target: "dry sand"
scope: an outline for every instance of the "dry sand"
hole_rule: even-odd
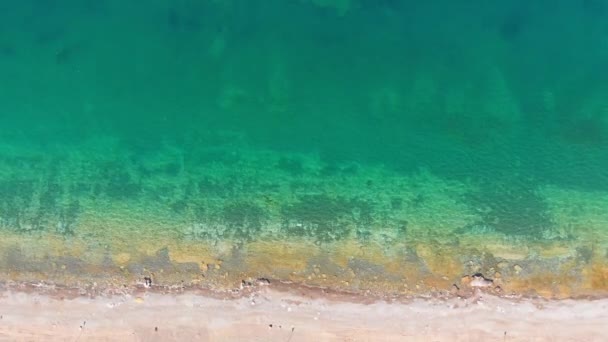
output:
[[[608,299],[551,301],[547,300],[498,297],[481,292],[467,298],[460,297],[403,299],[390,302],[291,287],[258,286],[251,290],[244,290],[237,296],[228,293],[223,296],[197,293],[166,294],[145,290],[109,296],[63,298],[38,291],[4,290],[0,295],[0,341],[282,341],[569,341],[608,341]]]

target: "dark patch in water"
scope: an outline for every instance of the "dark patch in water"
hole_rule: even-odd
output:
[[[527,27],[529,19],[527,13],[523,10],[518,8],[508,13],[502,22],[499,27],[499,32],[501,36],[504,40],[510,41],[514,40],[520,37],[524,32]]]
[[[501,182],[482,184],[479,192],[469,194],[466,198],[467,203],[481,216],[481,221],[475,224],[479,233],[494,231],[515,236],[526,236],[534,238],[541,238],[544,232],[550,230],[553,226],[553,221],[548,212],[548,207],[545,201],[539,194],[536,186],[517,180],[507,182]]]
[[[76,56],[84,51],[84,43],[74,43],[70,44],[64,45],[56,51],[55,56],[55,61],[57,65],[64,65],[69,64],[74,62]]]
[[[222,211],[222,219],[229,229],[228,233],[230,236],[242,241],[246,241],[255,239],[257,233],[261,230],[266,218],[266,214],[263,209],[256,204],[244,201],[238,201],[225,205]]]

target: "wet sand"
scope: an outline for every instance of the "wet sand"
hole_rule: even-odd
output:
[[[608,299],[552,300],[504,296],[498,297],[481,289],[473,289],[466,295],[457,295],[392,299],[333,293],[323,290],[287,285],[259,284],[236,291],[220,293],[186,291],[181,293],[162,293],[153,289],[126,290],[92,297],[63,290],[4,288],[0,296],[0,341],[266,341],[535,341],[604,341],[608,335],[604,324],[608,321]]]

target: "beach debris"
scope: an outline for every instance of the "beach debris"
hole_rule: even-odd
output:
[[[469,285],[472,287],[488,287],[492,285],[493,284],[493,280],[485,278],[481,273],[477,273],[471,277],[471,280]]]
[[[252,281],[250,277],[248,280],[241,280],[240,289],[248,288],[258,286],[266,286],[270,285],[270,280],[267,278],[258,278]]]
[[[152,281],[151,277],[144,277],[144,285],[147,289],[148,288],[152,286]]]
[[[477,273],[473,275],[467,275],[461,278],[461,285],[466,286],[474,287],[477,288],[488,287],[494,284],[494,281],[485,277],[481,273]]]
[[[80,333],[78,335],[74,341],[76,341],[80,340],[81,335],[82,336],[84,328],[86,324],[86,321],[84,321],[82,325],[79,326]]]
[[[257,278],[256,282],[258,286],[259,285],[263,286],[270,285],[271,282],[270,281],[268,278]]]

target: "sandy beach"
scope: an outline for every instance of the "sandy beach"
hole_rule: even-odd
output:
[[[74,295],[66,291],[47,291],[4,289],[0,297],[0,341],[282,341],[557,341],[604,341],[607,335],[605,325],[608,320],[608,299],[552,300],[504,296],[500,297],[476,289],[466,296],[454,295],[443,297],[384,299],[327,292],[326,290],[284,285],[255,285],[251,287],[224,293],[209,293],[190,291],[179,293],[161,293],[152,289],[138,289],[92,297],[85,295]]]

